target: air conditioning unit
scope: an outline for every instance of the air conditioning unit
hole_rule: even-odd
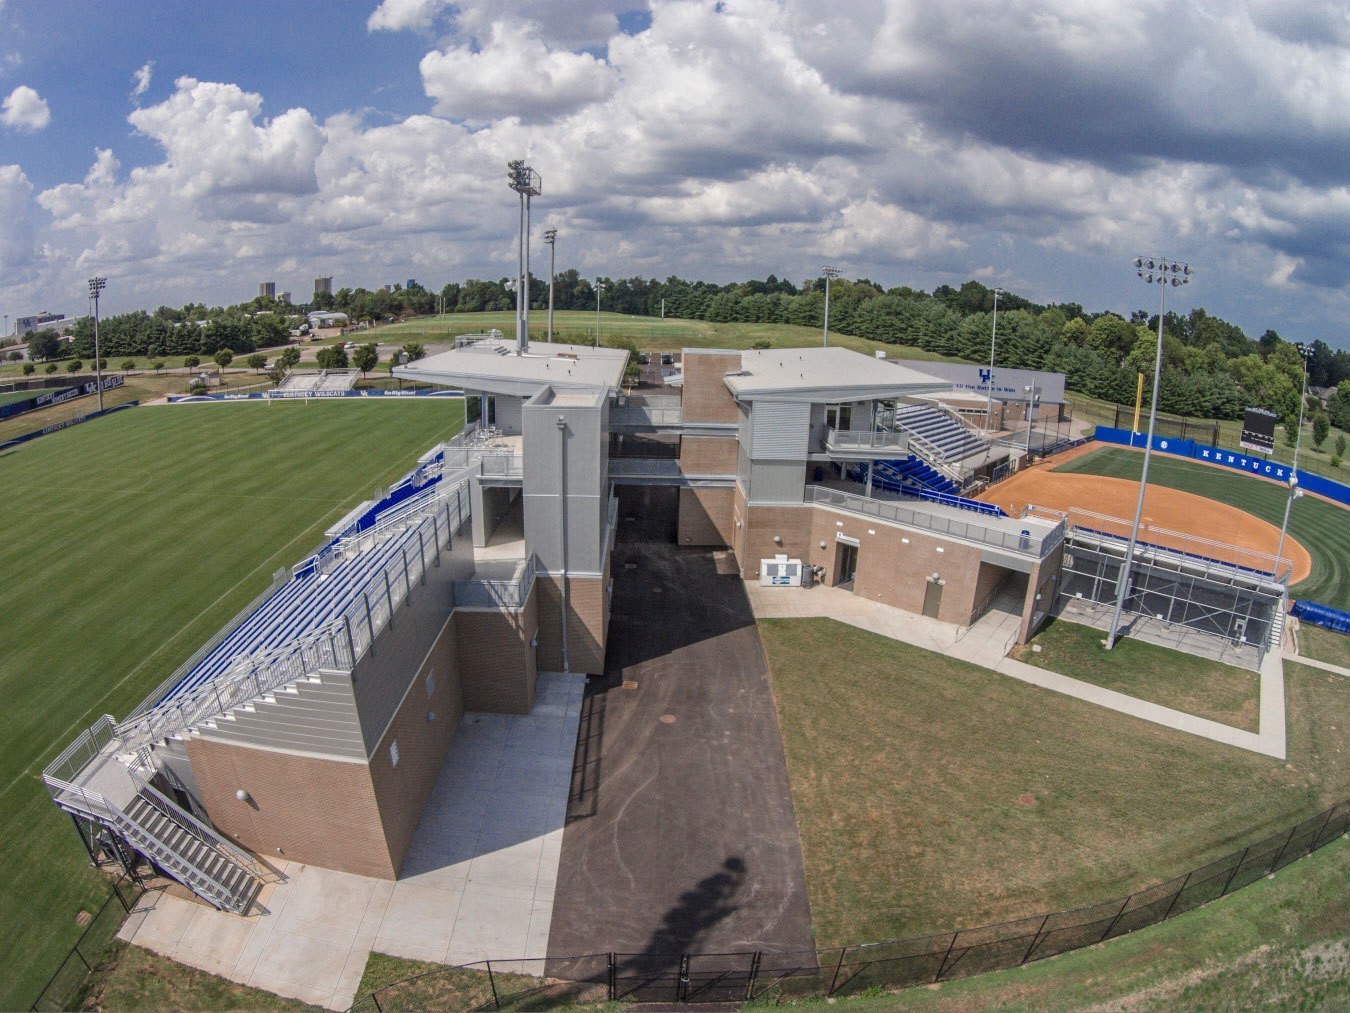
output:
[[[805,567],[800,559],[790,559],[784,554],[778,554],[772,559],[761,559],[760,568],[760,586],[798,587],[803,585]]]

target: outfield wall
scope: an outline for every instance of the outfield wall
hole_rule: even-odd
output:
[[[315,391],[311,390],[287,391],[273,389],[268,391],[194,395],[168,395],[166,399],[169,404],[190,403],[203,403],[251,400],[287,400],[321,398],[366,398],[370,397],[397,398],[419,397],[442,398],[461,398],[465,393],[461,390],[438,389],[430,390],[367,390]]]
[[[1152,442],[1152,450],[1211,464],[1215,464],[1287,484],[1292,476],[1296,476],[1299,487],[1308,492],[1328,498],[1344,506],[1350,506],[1350,486],[1301,470],[1296,471],[1288,465],[1271,461],[1261,457],[1196,443],[1192,440],[1184,440],[1155,435]],[[1094,437],[1101,442],[1143,449],[1147,441],[1145,434],[1098,425]]]
[[[12,402],[0,407],[0,419],[6,419],[61,403],[72,399],[97,393],[100,385],[96,379],[70,387],[47,391],[25,400]],[[124,382],[123,375],[115,374],[103,378],[102,384],[104,391],[121,386]]]

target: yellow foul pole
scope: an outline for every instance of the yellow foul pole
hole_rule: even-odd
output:
[[[1132,428],[1132,432],[1139,432],[1139,424],[1142,401],[1144,381],[1144,374],[1141,372],[1137,374],[1137,387],[1135,407]]]

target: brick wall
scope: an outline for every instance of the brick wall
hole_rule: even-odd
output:
[[[1031,639],[1048,618],[1058,593],[1059,583],[1063,562],[1064,547],[1062,541],[1047,557],[1036,564],[1028,578],[1028,590],[1017,638],[1017,644],[1023,644]]]
[[[202,801],[217,829],[259,854],[377,878],[396,878],[463,712],[455,623],[448,620],[412,682],[369,762],[333,760],[215,740],[191,738],[185,745]],[[389,746],[398,741],[400,761],[395,768]],[[239,788],[249,792],[248,802],[235,797]]]
[[[568,659],[571,673],[603,674],[608,614],[608,604],[604,590],[608,577],[574,576],[569,579]],[[561,586],[559,577],[541,574],[536,580],[535,589],[538,604],[539,640],[538,665],[543,671],[563,671],[561,627]]]
[[[718,475],[735,476],[737,467],[738,444],[734,433],[727,437],[709,437],[683,436],[680,447],[680,470],[687,475]]]
[[[734,532],[733,510],[734,488],[682,488],[679,492],[679,505],[677,538],[680,545],[725,547],[732,544]]]
[[[531,643],[538,633],[536,594],[532,592],[525,608],[517,612],[488,609],[458,608],[454,615],[464,709],[474,711],[528,714],[533,706],[535,682],[535,650]]]
[[[390,880],[397,874],[387,842],[368,764],[310,757],[213,740],[190,739],[186,750],[201,792],[201,800],[219,831],[259,854]],[[234,794],[241,788],[249,793],[250,801],[239,801]]]
[[[741,354],[736,352],[706,354],[698,353],[683,355],[682,416],[686,423],[735,423],[739,420],[736,404],[723,380],[724,374],[741,368]]]

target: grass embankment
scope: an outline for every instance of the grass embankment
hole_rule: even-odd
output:
[[[641,351],[676,351],[684,347],[746,349],[762,341],[775,348],[815,347],[823,343],[820,329],[793,325],[734,323],[714,323],[684,319],[643,317],[601,312],[600,340],[617,337],[631,339]],[[420,342],[432,344],[449,343],[456,335],[483,333],[496,327],[509,339],[514,337],[515,324],[513,311],[491,313],[449,314],[437,317],[425,317],[379,328],[377,338],[384,343]],[[883,349],[889,358],[931,361],[964,361],[911,346],[888,344],[830,332],[830,346],[846,347],[869,355]],[[555,312],[554,341],[590,345],[595,338],[595,313],[582,311]],[[533,310],[530,325],[531,342],[543,342],[547,332],[547,313]]]
[[[1342,609],[1350,609],[1350,511],[1313,496],[1300,497],[1290,512],[1289,534],[1308,550],[1314,563],[1310,577],[1291,588],[1292,596],[1316,601]],[[1289,491],[1282,485],[1225,468],[1160,454],[1152,455],[1149,483],[1174,488],[1235,506],[1279,528],[1282,522]],[[1138,482],[1142,471],[1143,453],[1119,447],[1107,447],[1068,462],[1054,469],[1058,472],[1107,476]]]
[[[1134,719],[828,620],[763,620],[760,625],[772,672],[804,853],[817,943],[822,946],[906,937],[1015,918],[1109,900],[1221,857],[1350,796],[1350,758],[1344,731],[1350,719],[1350,683],[1338,676],[1294,666],[1288,679],[1289,761],[1285,763]]]
[[[0,487],[7,489],[7,541],[12,562],[0,587],[0,616],[4,616],[5,648],[0,654],[0,740],[6,742],[0,765],[0,921],[11,944],[0,948],[0,1009],[27,1008],[79,934],[76,913],[94,910],[109,890],[92,870],[68,819],[55,809],[41,783],[41,770],[74,736],[105,712],[121,718],[265,586],[277,568],[291,564],[321,541],[323,529],[361,499],[405,473],[425,449],[458,430],[463,419],[461,401],[300,403],[137,408],[0,452]]]
[[[1052,618],[1028,644],[1015,647],[1012,655],[1016,660],[1150,702],[1252,732],[1258,731],[1260,674],[1132,639],[1123,637],[1109,654],[1102,648],[1103,632],[1090,627]]]

